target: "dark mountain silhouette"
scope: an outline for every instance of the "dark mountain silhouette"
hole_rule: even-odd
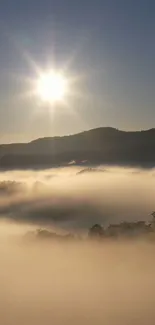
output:
[[[78,134],[60,137],[41,138],[29,143],[10,144],[0,145],[0,168],[6,169],[19,168],[43,168],[61,165],[67,165],[73,161],[77,164],[82,164],[83,162],[90,166],[100,164],[125,165],[148,167],[153,167],[155,164],[155,129],[143,131],[127,132],[108,127],[104,128],[104,127],[83,132]]]

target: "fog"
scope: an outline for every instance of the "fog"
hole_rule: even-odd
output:
[[[91,169],[74,167],[60,168],[42,171],[12,171],[0,173],[0,218],[35,224],[48,225],[65,229],[78,230],[87,229],[94,223],[100,222],[104,227],[110,223],[116,223],[122,221],[145,220],[149,220],[151,212],[155,209],[154,197],[155,195],[155,170],[130,169],[124,168],[104,168]]]
[[[155,283],[154,279],[155,269],[155,263],[154,258],[155,248],[153,245],[140,242],[138,243],[91,243],[86,241],[67,244],[38,243],[24,243],[6,242],[0,244],[1,265],[0,270],[0,323],[7,325],[39,325],[82,324],[87,325],[94,324],[121,325],[127,324],[138,325],[154,324],[155,320],[155,312],[154,308],[155,298]]]
[[[57,325],[82,324],[131,325],[155,324],[154,306],[155,302],[155,263],[154,259],[155,249],[154,243],[142,239],[129,241],[109,241],[97,242],[89,240],[84,235],[83,240],[72,240],[68,242],[60,242],[36,240],[37,241],[24,240],[24,236],[29,230],[44,226],[57,232],[72,231],[76,233],[87,234],[88,229],[93,223],[100,222],[103,226],[123,220],[150,220],[150,214],[155,207],[154,194],[155,170],[148,171],[119,168],[111,168],[92,170],[71,167],[62,169],[54,169],[43,171],[19,171],[0,173],[0,196],[0,299],[0,324],[7,325]]]

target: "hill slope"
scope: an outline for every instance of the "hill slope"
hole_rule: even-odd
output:
[[[105,164],[128,165],[155,166],[155,129],[151,129],[146,131],[128,132],[122,131],[112,128],[99,128],[77,134],[61,137],[42,138],[28,143],[0,145],[0,168],[15,168],[46,167],[59,164],[60,165],[67,164],[71,161],[78,161],[78,162],[86,160],[91,164]]]

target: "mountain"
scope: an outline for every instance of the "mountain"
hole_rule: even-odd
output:
[[[60,137],[41,138],[28,143],[21,143],[0,145],[0,169],[25,168],[43,168],[61,165],[66,165],[73,161],[76,164],[80,164],[82,161],[90,165],[101,164],[126,165],[149,167],[155,166],[155,129],[152,129],[144,131],[140,131],[128,132],[108,127],[103,127],[83,132],[78,134]]]

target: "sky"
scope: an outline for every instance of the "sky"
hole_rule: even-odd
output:
[[[154,36],[155,26],[155,2],[151,0],[48,0],[41,1],[35,0],[1,0],[0,5],[0,132],[0,143],[15,142],[25,142],[38,137],[71,134],[101,126],[110,126],[125,130],[140,130],[154,127],[155,111],[155,40]],[[56,103],[50,105],[33,95],[34,82],[38,77],[38,69],[45,71],[53,69],[62,70],[75,82],[70,84],[70,96],[66,97],[66,104]]]

